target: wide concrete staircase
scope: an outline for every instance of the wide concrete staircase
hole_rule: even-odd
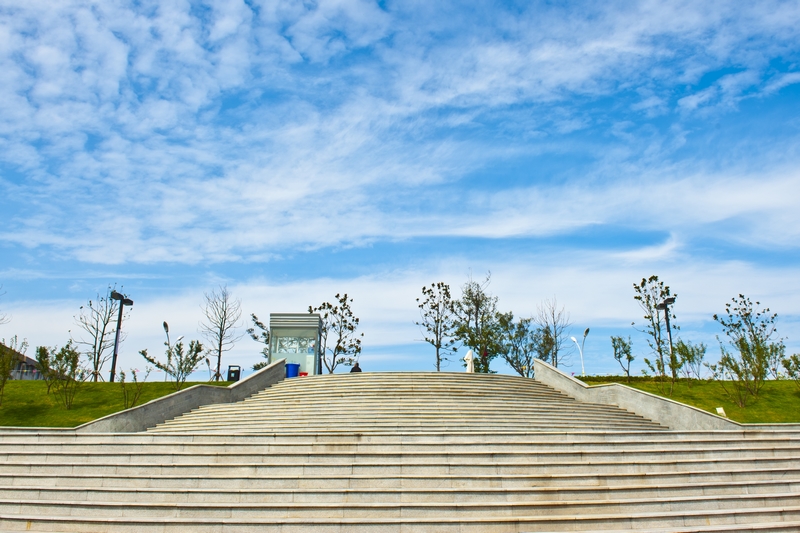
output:
[[[456,373],[362,373],[358,374],[330,375],[286,380],[239,403],[206,406],[151,429],[155,433],[174,433],[188,430],[218,433],[327,433],[334,432],[357,433],[390,432],[402,434],[418,432],[476,431],[564,429],[604,429],[613,430],[666,429],[653,422],[613,406],[582,403],[534,380],[511,376]]]
[[[236,404],[205,406],[139,434],[79,434],[64,431],[24,430],[0,433],[0,531],[311,532],[488,532],[624,531],[667,532],[800,531],[800,433],[793,431],[674,431],[615,407],[582,403],[532,380],[500,375],[367,373],[289,379]]]

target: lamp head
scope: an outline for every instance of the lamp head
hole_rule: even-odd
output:
[[[573,335],[572,337],[570,337],[572,341],[576,343],[576,345],[578,341],[577,340]]]
[[[163,323],[163,328],[168,335],[169,332],[169,327],[167,322],[165,320]]]
[[[114,300],[121,301],[125,299],[124,295],[123,295],[115,290],[112,290],[110,294],[110,298]]]
[[[583,337],[585,338],[588,334],[590,330],[591,329],[587,327],[584,332]]]

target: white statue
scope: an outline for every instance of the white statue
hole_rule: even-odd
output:
[[[466,368],[466,372],[469,373],[474,373],[474,368],[473,359],[474,357],[473,350],[470,349],[465,356],[464,359],[467,365]]]

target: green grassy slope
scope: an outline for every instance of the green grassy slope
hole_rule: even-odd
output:
[[[73,427],[124,409],[122,390],[118,383],[86,383],[77,394],[72,410],[64,410],[53,393],[47,396],[45,383],[38,381],[8,381],[0,410],[0,426],[47,427]],[[800,389],[791,381],[770,381],[765,384],[758,399],[752,402],[744,409],[739,408],[726,396],[719,383],[708,381],[693,381],[690,385],[685,379],[677,382],[671,397],[668,393],[668,383],[662,395],[656,382],[651,379],[636,377],[629,385],[624,377],[586,376],[583,380],[590,385],[615,382],[626,384],[641,390],[673,399],[715,413],[716,407],[723,407],[730,419],[745,423],[800,423]],[[174,392],[174,384],[167,382],[147,382],[137,405]],[[212,385],[228,386],[227,382],[212,383]]]
[[[723,407],[729,419],[742,423],[800,423],[800,388],[792,381],[767,381],[756,400],[750,399],[746,408],[740,408],[727,397],[720,383],[712,381],[694,381],[681,380],[677,382],[671,396],[669,394],[669,381],[665,385],[663,394],[659,389],[658,384],[650,378],[636,378],[628,384],[625,377],[612,377],[588,376],[583,379],[589,385],[614,382],[621,383],[654,394],[663,396],[716,414],[716,407]]]
[[[124,409],[122,388],[119,383],[85,383],[75,397],[71,411],[64,409],[52,391],[48,396],[45,383],[41,381],[9,381],[5,388],[0,409],[0,426],[49,427],[73,427]],[[140,405],[156,398],[176,392],[172,382],[146,382],[143,387],[142,394],[136,405]],[[216,382],[207,384],[225,386],[231,384],[227,382]],[[185,388],[197,383],[186,383]]]

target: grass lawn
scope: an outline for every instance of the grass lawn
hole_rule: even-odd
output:
[[[720,383],[712,381],[692,381],[690,385],[686,380],[681,380],[675,384],[673,394],[669,396],[669,382],[665,383],[665,393],[660,392],[658,385],[653,379],[637,377],[627,384],[625,376],[614,377],[586,376],[583,380],[590,385],[614,382],[624,384],[640,390],[672,399],[716,414],[716,407],[723,407],[729,419],[742,423],[800,423],[800,390],[794,381],[766,381],[756,400],[750,399],[745,408],[740,408],[727,397]]]
[[[124,409],[122,389],[119,383],[85,383],[77,393],[71,410],[65,410],[53,393],[47,395],[45,383],[40,381],[8,381],[0,408],[0,426],[47,427],[73,427]],[[658,384],[650,378],[635,377],[628,384],[624,376],[587,376],[582,380],[591,385],[616,382],[700,408],[716,414],[716,407],[723,407],[731,420],[744,423],[800,423],[800,390],[793,381],[767,381],[756,401],[751,400],[744,409],[739,408],[726,396],[719,383],[711,381],[692,381],[691,385],[685,380],[677,381],[672,397],[668,393],[670,384],[666,384],[666,393],[660,393]],[[175,392],[173,382],[146,382],[137,406],[159,397]],[[217,382],[210,385],[228,386],[229,382]],[[185,388],[197,383],[186,383]]]
[[[0,408],[0,426],[51,427],[74,427],[124,409],[123,393],[120,383],[84,383],[75,396],[72,409],[66,411],[52,391],[48,396],[44,381],[7,381]],[[176,391],[173,382],[145,382],[137,406]],[[214,382],[205,384],[224,386],[230,385],[230,382]],[[198,383],[186,383],[184,389],[189,387]]]

